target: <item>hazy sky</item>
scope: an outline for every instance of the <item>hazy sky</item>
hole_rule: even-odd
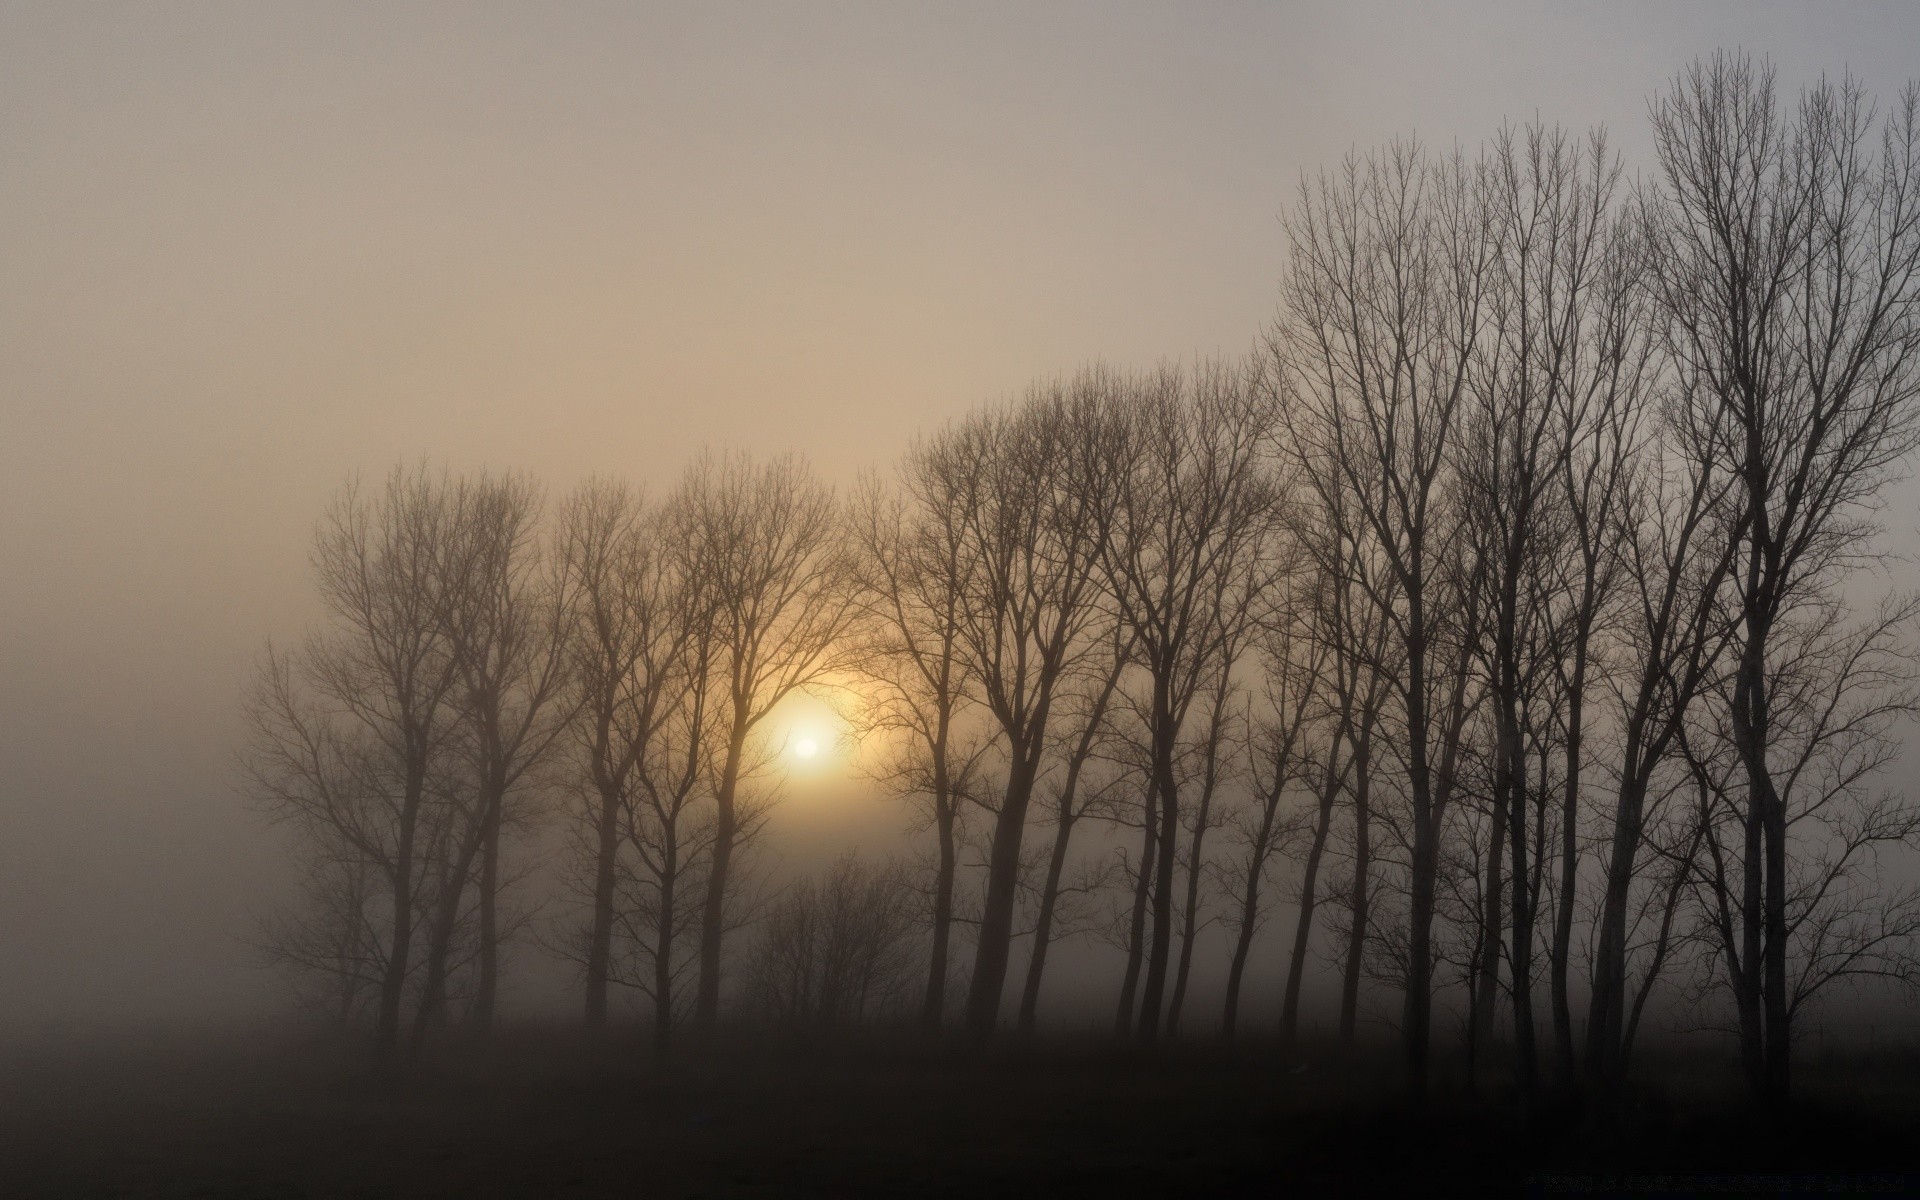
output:
[[[1272,311],[1283,243],[1277,218],[1300,174],[1397,134],[1475,142],[1507,118],[1608,125],[1633,166],[1646,167],[1645,98],[1690,58],[1724,44],[1772,56],[1789,84],[1849,67],[1885,96],[1920,66],[1920,7],[1900,4],[1065,5],[85,4],[0,4],[0,1014],[83,1026],[144,1008],[234,1014],[262,995],[237,940],[284,870],[232,786],[239,691],[264,638],[297,636],[312,618],[305,562],[310,522],[346,474],[413,458],[528,468],[560,490],[596,470],[664,486],[702,444],[800,449],[836,480],[891,457],[917,429],[1096,357],[1126,363],[1249,347]]]

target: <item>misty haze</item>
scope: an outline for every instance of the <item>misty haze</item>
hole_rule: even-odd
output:
[[[1920,388],[1920,13],[1895,4],[1526,5],[1450,5],[0,5],[0,1196],[1920,1195]]]

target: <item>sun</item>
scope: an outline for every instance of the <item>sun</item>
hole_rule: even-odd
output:
[[[802,737],[796,741],[793,748],[794,754],[801,759],[811,759],[817,756],[820,750],[818,740],[812,737]]]

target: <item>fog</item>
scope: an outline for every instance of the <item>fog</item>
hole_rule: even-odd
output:
[[[1132,366],[1250,348],[1273,315],[1284,244],[1279,218],[1302,174],[1410,131],[1444,147],[1528,118],[1610,127],[1632,170],[1650,169],[1645,101],[1693,56],[1733,45],[1773,59],[1789,87],[1846,67],[1887,95],[1912,72],[1920,15],[1905,5],[1311,6],[758,6],[254,5],[86,6],[20,3],[0,11],[0,909],[0,1014],[9,1035],[81,1037],[161,1023],[214,1026],[271,1021],[286,1010],[282,981],[255,966],[246,939],[289,879],[280,836],[244,804],[235,773],[241,691],[267,640],[294,641],[318,619],[307,561],[313,521],[346,478],[414,461],[527,470],[558,496],[594,472],[664,490],[702,447],[796,450],[841,487],[952,417],[1095,359]],[[887,853],[903,818],[842,760],[794,786],[769,841],[788,865],[823,862],[849,842]],[[524,946],[513,954],[506,1010],[527,1016],[572,1012],[567,972]],[[1064,1020],[1079,977],[1104,998],[1116,967],[1099,946],[1063,949],[1053,1012]],[[1893,545],[1911,547],[1909,513],[1895,508]]]

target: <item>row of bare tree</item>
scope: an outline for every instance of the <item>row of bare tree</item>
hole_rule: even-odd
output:
[[[497,992],[499,947],[519,915],[503,918],[503,832],[530,826],[559,806],[574,819],[571,880],[586,894],[589,920],[563,944],[584,963],[589,1023],[605,1021],[609,983],[630,984],[654,999],[664,1045],[683,975],[695,971],[694,1016],[704,1026],[716,1017],[735,852],[758,831],[764,808],[742,788],[763,768],[753,731],[787,694],[821,681],[844,657],[852,613],[834,499],[791,458],[760,465],[714,458],[690,471],[671,500],[655,504],[610,481],[583,486],[544,529],[538,487],[521,477],[396,471],[377,494],[350,485],[319,528],[313,556],[329,626],[293,652],[270,649],[247,706],[255,732],[245,766],[256,796],[297,828],[312,876],[304,914],[275,923],[264,940],[275,955],[321,971],[343,1013],[371,1006],[383,1055],[395,1051],[408,1005],[415,1044],[445,1015],[455,980],[468,990],[474,1026],[489,1028]],[[697,958],[678,952],[697,931]]]
[[[905,954],[921,964],[919,1019],[944,1025],[971,945],[959,1017],[978,1036],[1000,1025],[1019,946],[1017,1023],[1033,1028],[1050,946],[1095,929],[1124,950],[1116,1030],[1148,1044],[1178,1027],[1205,925],[1228,934],[1223,1028],[1233,1034],[1256,937],[1280,899],[1292,907],[1279,1033],[1294,1040],[1313,947],[1338,970],[1340,1039],[1354,1040],[1367,996],[1393,995],[1413,1093],[1425,1093],[1437,1012],[1459,1015],[1470,1071],[1502,1041],[1527,1099],[1550,1080],[1610,1095],[1662,983],[1697,1012],[1727,1012],[1756,1095],[1786,1100],[1795,1019],[1830,984],[1867,975],[1914,981],[1920,900],[1887,877],[1920,842],[1920,809],[1878,784],[1910,709],[1913,600],[1872,597],[1876,503],[1920,436],[1920,95],[1910,89],[1882,114],[1853,82],[1822,83],[1789,103],[1751,60],[1723,54],[1690,67],[1652,106],[1659,171],[1631,188],[1603,135],[1509,127],[1475,154],[1399,143],[1306,181],[1291,211],[1281,313],[1252,359],[1134,373],[1093,367],[947,425],[840,501],[793,459],[704,458],[661,500],[590,482],[541,524],[537,488],[521,478],[397,472],[378,495],[350,488],[321,526],[314,559],[329,626],[297,651],[270,650],[251,700],[253,790],[302,834],[310,903],[268,930],[274,952],[325,979],[341,1010],[371,1013],[384,1051],[446,1019],[457,994],[482,1030],[492,1019],[500,944],[527,914],[508,904],[507,837],[564,812],[576,903],[548,940],[583,965],[588,1023],[605,1022],[613,984],[645,995],[664,1047],[691,978],[695,1024],[716,1020],[728,935],[754,915],[739,863],[778,788],[761,731],[772,708],[798,690],[837,697],[858,729],[862,766],[925,815],[925,858],[875,875],[848,864],[778,901],[753,948],[747,994],[784,1019],[842,1020],[898,998]]]

